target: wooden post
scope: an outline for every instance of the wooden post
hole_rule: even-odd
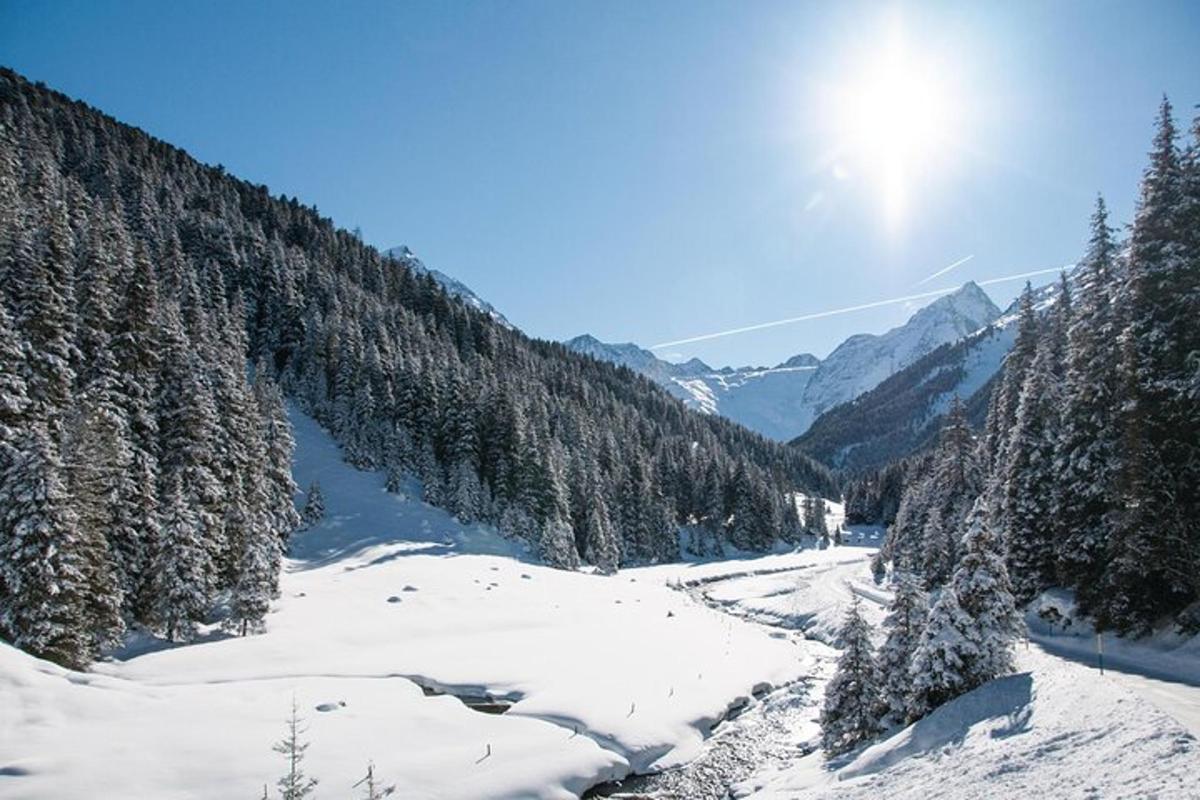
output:
[[[1103,640],[1101,632],[1097,632],[1097,647],[1098,665],[1100,674],[1104,675],[1103,648]]]

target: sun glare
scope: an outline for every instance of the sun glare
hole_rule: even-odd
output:
[[[838,89],[836,114],[840,151],[856,168],[856,172],[869,176],[878,192],[890,227],[898,225],[904,217],[914,183],[945,160],[951,133],[954,109],[950,91],[935,62],[909,50],[899,29],[895,28],[883,45],[869,52],[857,77]]]

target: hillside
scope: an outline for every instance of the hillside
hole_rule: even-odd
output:
[[[383,469],[397,487],[406,473],[419,475],[424,498],[464,521],[492,524],[554,566],[614,571],[621,565],[680,558],[679,529],[684,523],[705,531],[707,549],[763,550],[804,535],[788,494],[798,489],[833,494],[831,474],[811,458],[718,417],[697,414],[641,376],[526,336],[468,298],[449,293],[416,259],[385,257],[310,208],[195,161],[182,151],[7,70],[0,72],[0,356],[2,367],[0,514],[0,633],[23,649],[80,667],[115,643],[129,624],[185,640],[218,607],[231,606],[230,626],[247,633],[262,625],[295,516],[287,468],[292,447],[280,391],[333,432],[354,466]]]

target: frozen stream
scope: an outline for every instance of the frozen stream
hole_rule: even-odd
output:
[[[731,787],[765,769],[782,769],[808,754],[818,745],[819,727],[817,723],[824,680],[833,665],[832,650],[816,641],[806,639],[800,630],[806,621],[803,615],[763,615],[741,604],[718,599],[731,583],[746,580],[746,574],[725,576],[698,581],[679,587],[698,601],[768,630],[772,636],[793,640],[799,648],[819,651],[816,673],[757,697],[715,726],[700,756],[681,766],[658,773],[630,776],[624,780],[595,786],[585,797],[721,800],[731,796]],[[821,572],[823,568],[810,566],[768,571],[772,579],[786,581],[792,590],[806,579],[805,573]]]

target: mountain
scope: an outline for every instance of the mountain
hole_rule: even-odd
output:
[[[430,276],[446,293],[463,301],[468,305],[481,312],[488,315],[509,329],[514,327],[495,307],[481,298],[465,284],[440,271],[428,267],[406,246],[402,245],[386,250],[384,254],[398,261],[415,274]]]
[[[984,419],[991,386],[1017,336],[1017,300],[987,326],[955,341],[940,345],[855,399],[832,408],[816,419],[806,432],[791,442],[828,465],[855,470],[879,467],[921,449],[939,431],[941,420],[955,395],[963,399],[971,422],[978,424]],[[1058,284],[1051,284],[1034,292],[1034,308],[1041,312],[1056,302]]]
[[[792,494],[837,492],[830,472],[803,453],[716,416],[694,414],[647,378],[523,334],[416,264],[410,253],[387,257],[293,198],[281,197],[56,92],[0,68],[0,508],[0,636],[34,655],[81,668],[120,640],[127,620],[175,642],[193,638],[219,607],[229,610],[224,625],[245,636],[261,627],[276,591],[283,547],[297,524],[284,396],[330,432],[350,465],[385,472],[388,486],[399,491],[416,475],[422,499],[463,521],[496,527],[555,567],[593,566],[604,573],[632,563],[680,559],[682,525],[696,551],[763,551],[804,534]]]
[[[990,324],[1001,312],[982,289],[969,281],[956,291],[938,299],[915,313],[905,324],[879,335],[861,334],[848,338],[823,361],[810,354],[797,355],[773,367],[747,367],[714,369],[697,359],[680,364],[668,362],[633,344],[606,344],[587,334],[565,342],[569,349],[630,368],[661,384],[695,409],[724,416],[772,438],[785,441],[804,433],[821,414],[868,391],[893,374],[946,343],[956,341]]]

